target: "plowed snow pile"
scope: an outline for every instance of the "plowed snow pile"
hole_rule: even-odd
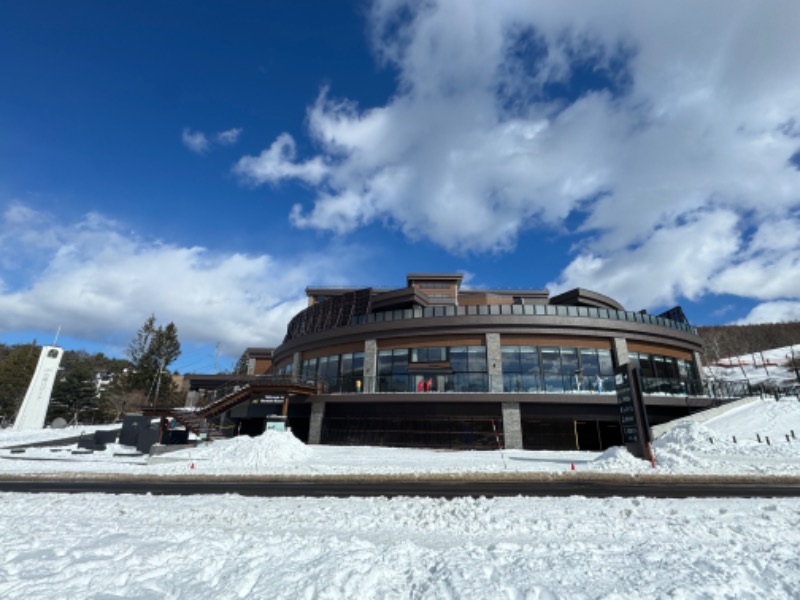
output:
[[[191,459],[213,464],[214,466],[233,465],[239,468],[258,470],[278,464],[293,463],[308,459],[313,453],[313,449],[299,441],[291,432],[281,432],[269,430],[256,437],[241,436],[217,442],[193,449],[172,453],[170,457]]]
[[[586,470],[612,472],[711,474],[733,474],[778,473],[790,475],[800,474],[800,440],[792,436],[800,421],[800,403],[793,400],[757,400],[751,404],[701,423],[688,418],[679,422],[670,430],[656,440],[653,445],[657,466],[655,470],[646,462],[635,458],[623,447],[610,448],[596,459],[586,465]]]

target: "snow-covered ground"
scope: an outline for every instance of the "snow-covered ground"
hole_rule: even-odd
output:
[[[800,597],[800,499],[719,499],[461,498],[453,500],[414,498],[252,498],[233,495],[178,497],[165,496],[22,494],[0,493],[0,598],[184,599],[255,598],[434,598],[747,598],[794,599]],[[686,419],[655,440],[656,469],[618,447],[604,453],[507,451],[451,452],[382,448],[305,446],[288,434],[268,432],[257,438],[243,437],[169,454],[159,459],[131,456],[131,449],[116,445],[89,455],[72,454],[75,445],[13,453],[7,448],[20,442],[18,433],[0,432],[0,476],[79,475],[217,476],[432,475],[464,477],[507,473],[570,477],[606,473],[631,474],[637,477],[684,475],[799,476],[800,467],[800,419],[800,400],[787,396],[781,400],[753,398],[707,420]]]
[[[541,498],[454,499],[364,498],[339,499],[222,497],[92,496],[0,494],[0,597],[48,599],[299,599],[384,599],[667,598],[796,599],[800,593],[799,543],[800,499],[704,500]]]
[[[715,379],[732,382],[746,381],[755,386],[764,385],[768,387],[778,386],[782,388],[797,384],[798,372],[788,364],[793,357],[800,359],[800,345],[795,345],[739,356],[721,359],[715,364],[704,367],[705,377],[711,380]]]

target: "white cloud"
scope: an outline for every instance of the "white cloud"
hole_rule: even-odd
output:
[[[192,131],[188,128],[184,128],[181,137],[183,144],[190,150],[198,154],[204,154],[210,150],[211,145],[205,134],[199,131],[195,132]]]
[[[285,178],[297,178],[313,184],[319,183],[325,176],[328,170],[321,158],[317,157],[303,163],[294,162],[296,151],[295,140],[288,134],[281,134],[269,148],[256,157],[248,156],[241,158],[234,168],[234,172],[246,179],[256,184],[268,183],[276,183]]]
[[[635,310],[653,305],[663,306],[676,304],[679,294],[694,300],[708,292],[716,275],[727,267],[730,255],[736,252],[740,244],[736,215],[730,211],[700,212],[687,216],[687,222],[657,228],[640,244],[603,256],[584,252],[566,268],[558,281],[547,285],[554,293],[577,287],[600,290]]]
[[[232,145],[236,144],[243,130],[242,128],[233,128],[228,130],[220,132],[216,134],[216,139],[219,144],[224,145]]]
[[[718,1],[653,3],[504,0],[496,2],[377,0],[369,10],[371,43],[378,60],[398,71],[398,90],[383,106],[360,108],[354,101],[334,99],[325,89],[308,111],[308,133],[320,152],[312,157],[297,157],[294,138],[283,133],[259,157],[242,157],[234,171],[257,185],[296,178],[316,187],[314,204],[292,208],[294,225],[344,233],[376,221],[400,228],[410,239],[426,238],[453,252],[511,252],[521,236],[543,231],[565,232],[565,219],[579,223],[574,256],[554,285],[592,286],[644,308],[710,293],[732,293],[770,299],[798,295],[800,241],[780,228],[800,210],[800,173],[788,160],[799,149],[795,125],[800,119],[800,39],[795,30],[800,18],[800,2],[783,0],[767,3]],[[569,90],[596,82],[578,98]]]
[[[779,301],[767,302],[760,304],[753,308],[745,318],[738,321],[738,324],[769,323],[774,323],[796,321],[800,321],[800,301],[793,301],[785,300]]]
[[[212,142],[203,131],[193,131],[189,128],[184,128],[182,132],[182,143],[190,150],[198,154],[204,154],[210,151],[213,146]],[[234,128],[214,134],[213,139],[217,145],[224,146],[231,146],[236,144],[243,130],[242,128]]]
[[[218,253],[202,247],[188,247],[143,239],[100,215],[90,214],[78,222],[64,225],[17,202],[6,210],[1,220],[0,255],[13,252],[24,240],[39,238],[50,241],[39,249],[45,258],[25,285],[0,287],[0,331],[54,330],[61,325],[63,334],[98,341],[113,339],[125,344],[148,315],[155,312],[160,322],[175,321],[182,341],[198,343],[221,343],[222,352],[236,357],[247,346],[272,346],[281,343],[288,320],[308,303],[303,291],[309,281],[340,284],[346,281],[339,273],[357,272],[345,248],[284,260],[266,254]]]

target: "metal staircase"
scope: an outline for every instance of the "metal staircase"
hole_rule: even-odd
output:
[[[308,397],[318,392],[317,382],[312,381],[299,382],[284,376],[265,375],[250,378],[248,382],[234,382],[216,391],[219,397],[206,406],[198,408],[168,408],[142,407],[143,415],[173,418],[187,429],[199,437],[212,441],[228,437],[211,419],[256,395],[265,394],[283,395],[287,400],[290,395]]]

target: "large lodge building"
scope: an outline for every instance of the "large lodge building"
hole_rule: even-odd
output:
[[[579,288],[554,296],[543,290],[462,290],[460,274],[408,274],[406,286],[398,289],[308,288],[309,306],[290,320],[284,342],[275,349],[249,349],[251,375],[270,373],[313,385],[314,393],[293,397],[286,404],[289,424],[297,436],[313,444],[342,444],[460,448],[497,448],[498,442],[507,448],[544,449],[601,449],[622,443],[613,374],[615,367],[629,362],[638,370],[650,425],[677,418],[702,404],[699,355],[702,342],[679,308],[659,316],[627,311],[612,298]],[[242,431],[261,432],[268,413],[280,410],[280,404],[254,400],[229,412]]]

